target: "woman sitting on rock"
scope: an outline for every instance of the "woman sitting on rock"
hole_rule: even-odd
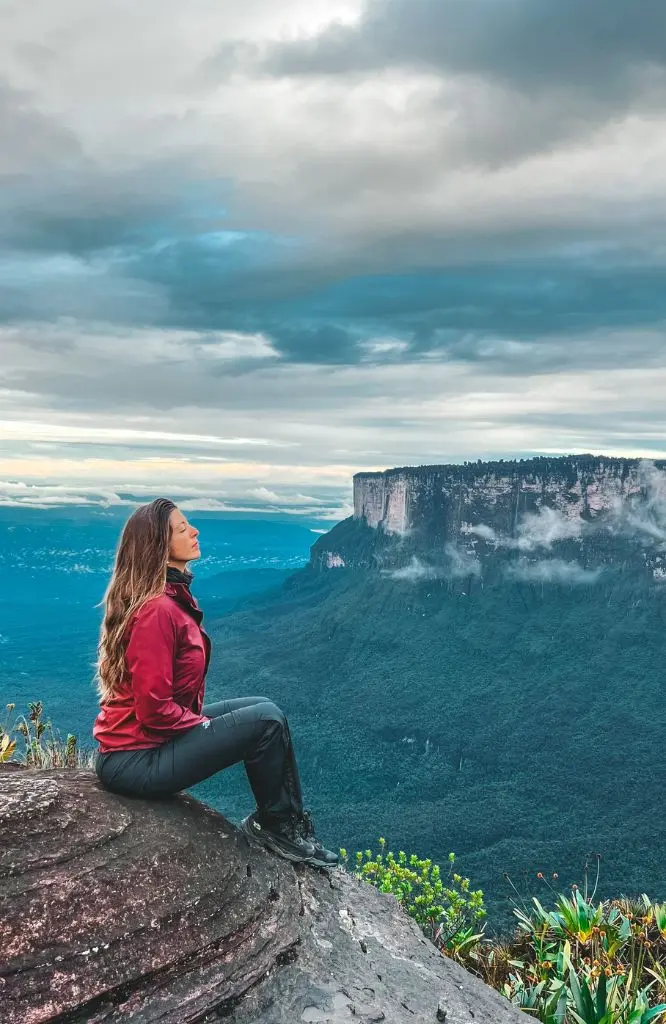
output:
[[[310,813],[304,809],[300,781],[287,720],[281,709],[265,697],[248,697],[203,704],[204,682],[210,659],[211,642],[201,625],[203,614],[190,590],[191,576],[186,563],[200,557],[198,531],[169,499],[158,499],[137,509],[126,522],[118,547],[113,574],[104,598],[104,615],[98,652],[97,684],[101,707],[92,732],[99,745],[95,768],[102,785],[116,793],[150,798],[167,796],[187,788],[242,760],[258,806],[240,825],[248,836],[285,858],[327,868],[339,858],[316,838]]]

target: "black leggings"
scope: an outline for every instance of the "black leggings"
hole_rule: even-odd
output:
[[[104,787],[116,793],[150,798],[168,796],[197,784],[221,770],[243,760],[249,782],[255,797],[258,811],[283,817],[293,812],[300,814],[304,808],[299,776],[286,717],[277,705],[262,696],[226,700],[206,705],[201,710],[210,720],[192,728],[160,746],[147,749],[113,751],[97,755],[95,770]]]

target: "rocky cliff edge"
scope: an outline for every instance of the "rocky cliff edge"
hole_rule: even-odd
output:
[[[117,1024],[187,1024],[225,1019],[232,1024],[336,1024],[344,1022],[518,1024],[525,1016],[490,988],[439,953],[395,900],[338,868],[326,872],[291,864],[253,847],[230,821],[188,795],[157,801],[121,798],[104,791],[92,772],[77,769],[35,770],[0,764],[0,1002],[3,1024],[35,1024],[48,1021]]]

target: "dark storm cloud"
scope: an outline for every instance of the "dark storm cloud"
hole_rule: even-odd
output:
[[[160,328],[260,333],[269,338],[281,361],[334,365],[430,358],[489,364],[501,372],[545,372],[594,358],[605,365],[625,365],[633,360],[625,345],[611,351],[605,338],[607,332],[654,328],[640,353],[643,360],[650,358],[644,346],[653,346],[655,358],[663,358],[665,343],[659,330],[666,320],[665,268],[648,264],[583,266],[564,260],[486,262],[444,269],[385,274],[359,274],[345,278],[341,267],[282,266],[276,257],[267,258],[270,240],[243,238],[222,248],[194,240],[150,249],[130,249],[95,263],[53,259],[27,265],[19,287],[1,289],[5,320],[58,315],[130,325],[138,320]],[[210,375],[252,372],[261,364],[240,359],[209,368]],[[369,341],[390,337],[404,344],[400,350],[367,347]],[[585,350],[575,338],[590,334]]]
[[[333,324],[300,327],[288,325],[276,326],[272,335],[275,346],[288,361],[329,364],[349,364],[359,361],[359,351],[358,342],[351,332]]]
[[[485,0],[370,0],[360,22],[352,26],[333,26],[314,39],[277,44],[270,51],[265,64],[276,74],[341,74],[396,66],[428,68],[455,74],[472,74],[497,80],[521,91],[561,88],[597,96],[606,106],[622,103],[645,88],[645,73],[666,66],[666,6],[659,0]]]
[[[500,166],[530,152],[542,152],[555,142],[588,136],[611,119],[634,108],[661,111],[666,95],[666,4],[658,0],[409,0],[371,0],[358,24],[330,27],[314,38],[282,42],[264,49],[226,44],[219,57],[220,68],[239,67],[258,69],[275,76],[342,76],[383,72],[392,68],[439,75],[442,83],[463,82],[463,95],[458,98],[456,126],[451,128],[451,98],[444,87],[420,112],[431,124],[434,135],[442,134],[441,158],[449,163],[470,161],[479,165]]]
[[[329,280],[321,281],[321,267],[311,277],[307,267],[239,266],[229,251],[226,268],[193,247],[176,273],[170,258],[163,268],[158,254],[150,260],[150,281],[167,287],[170,300],[168,316],[172,323],[198,329],[232,329],[266,332],[285,361],[339,364],[373,358],[361,345],[364,339],[392,336],[409,344],[401,358],[412,359],[436,352],[447,358],[502,364],[502,348],[489,346],[488,339],[534,340],[534,356],[525,363],[526,372],[537,367],[539,344],[556,335],[659,326],[666,320],[665,269],[661,266],[641,265],[580,266],[564,260],[474,264],[442,270],[387,274],[361,274],[340,280],[339,268],[329,267]],[[543,359],[543,369],[557,365],[558,358],[551,347]],[[575,358],[575,345],[570,353],[563,349],[558,361],[569,365]],[[604,359],[604,340],[596,336],[597,358]],[[516,359],[506,355],[507,367],[514,373]],[[147,272],[139,262],[134,271],[139,278]],[[385,359],[380,350],[375,358],[380,362]],[[655,341],[661,355],[664,346]]]
[[[106,168],[91,160],[81,159],[75,167],[59,167],[46,175],[42,166],[36,164],[29,173],[8,177],[0,197],[0,238],[5,249],[42,253],[66,253],[73,256],[88,257],[112,248],[130,257],[135,246],[146,249],[182,234],[188,236],[215,219],[206,208],[209,185],[193,180],[191,172],[182,159],[146,161],[139,167],[124,171]],[[221,209],[222,196],[217,201]]]
[[[462,195],[462,214],[447,207],[451,173],[467,160],[496,165],[537,149],[559,157],[553,139],[653,105],[661,95],[666,57],[666,4],[639,0],[373,0],[357,24],[329,29],[309,40],[227,48],[216,66],[231,58],[248,73],[238,81],[237,103],[261,76],[329,76],[344,90],[346,74],[379,73],[389,69],[427,71],[459,85],[453,109],[436,90],[391,109],[374,136],[372,118],[349,130],[337,119],[349,96],[309,82],[286,116],[288,92],[276,91],[276,112],[293,132],[283,150],[267,119],[220,140],[205,133],[225,120],[197,121],[196,99],[212,104],[211,95],[188,97],[193,108],[176,117],[176,96],[167,96],[166,113],[156,117],[141,80],[136,81],[137,108],[151,110],[136,117],[135,139],[155,129],[162,144],[114,162],[68,125],[66,113],[46,113],[49,103],[26,90],[0,84],[0,128],[5,144],[0,160],[0,315],[6,322],[69,319],[198,332],[234,331],[266,335],[277,353],[263,360],[239,358],[205,366],[207,378],[264,369],[269,361],[337,365],[433,360],[486,364],[498,372],[542,372],[589,363],[593,351],[601,364],[626,365],[633,355],[607,338],[613,332],[644,329],[638,357],[644,364],[664,356],[660,329],[666,318],[662,225],[651,194],[641,195],[642,175],[637,167],[635,193],[581,203],[574,175],[569,206],[555,171],[546,183],[527,174],[480,196],[494,176],[482,173]],[[27,44],[22,53],[40,75],[54,74],[59,59],[51,48]],[[265,148],[235,176],[225,163],[225,155],[266,136]],[[318,129],[330,114],[333,149]],[[620,168],[634,157],[628,145],[615,155]],[[519,204],[525,194],[543,194],[543,204]],[[269,219],[281,210],[284,238]],[[106,136],[104,102],[100,101],[100,138]],[[467,92],[481,83],[481,91],[469,107]],[[184,123],[191,134],[169,135]],[[347,219],[337,238],[338,212]],[[432,206],[420,207],[421,197],[432,195]]]
[[[0,252],[53,254],[57,253],[86,258],[110,249],[130,255],[134,247],[145,248],[195,234],[222,219],[230,187],[223,179],[211,180],[201,169],[203,146],[191,146],[184,152],[147,156],[125,167],[112,166],[88,153],[74,131],[59,117],[41,111],[35,96],[0,79]]]

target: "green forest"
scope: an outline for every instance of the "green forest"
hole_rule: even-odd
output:
[[[666,782],[663,642],[666,626],[666,589],[632,573],[610,569],[594,585],[578,586],[501,580],[481,586],[478,580],[397,580],[372,572],[337,569],[323,574],[310,568],[294,574],[268,594],[249,597],[231,614],[207,623],[215,641],[206,699],[261,694],[280,704],[290,721],[306,799],[322,837],[329,846],[363,850],[384,835],[391,846],[445,863],[452,850],[474,886],[482,887],[488,910],[488,935],[512,927],[517,888],[528,903],[556,873],[559,888],[582,883],[586,862],[600,871],[597,894],[601,899],[647,892],[653,900],[666,898],[664,791]],[[247,812],[248,788],[240,765],[194,790],[233,818]]]

